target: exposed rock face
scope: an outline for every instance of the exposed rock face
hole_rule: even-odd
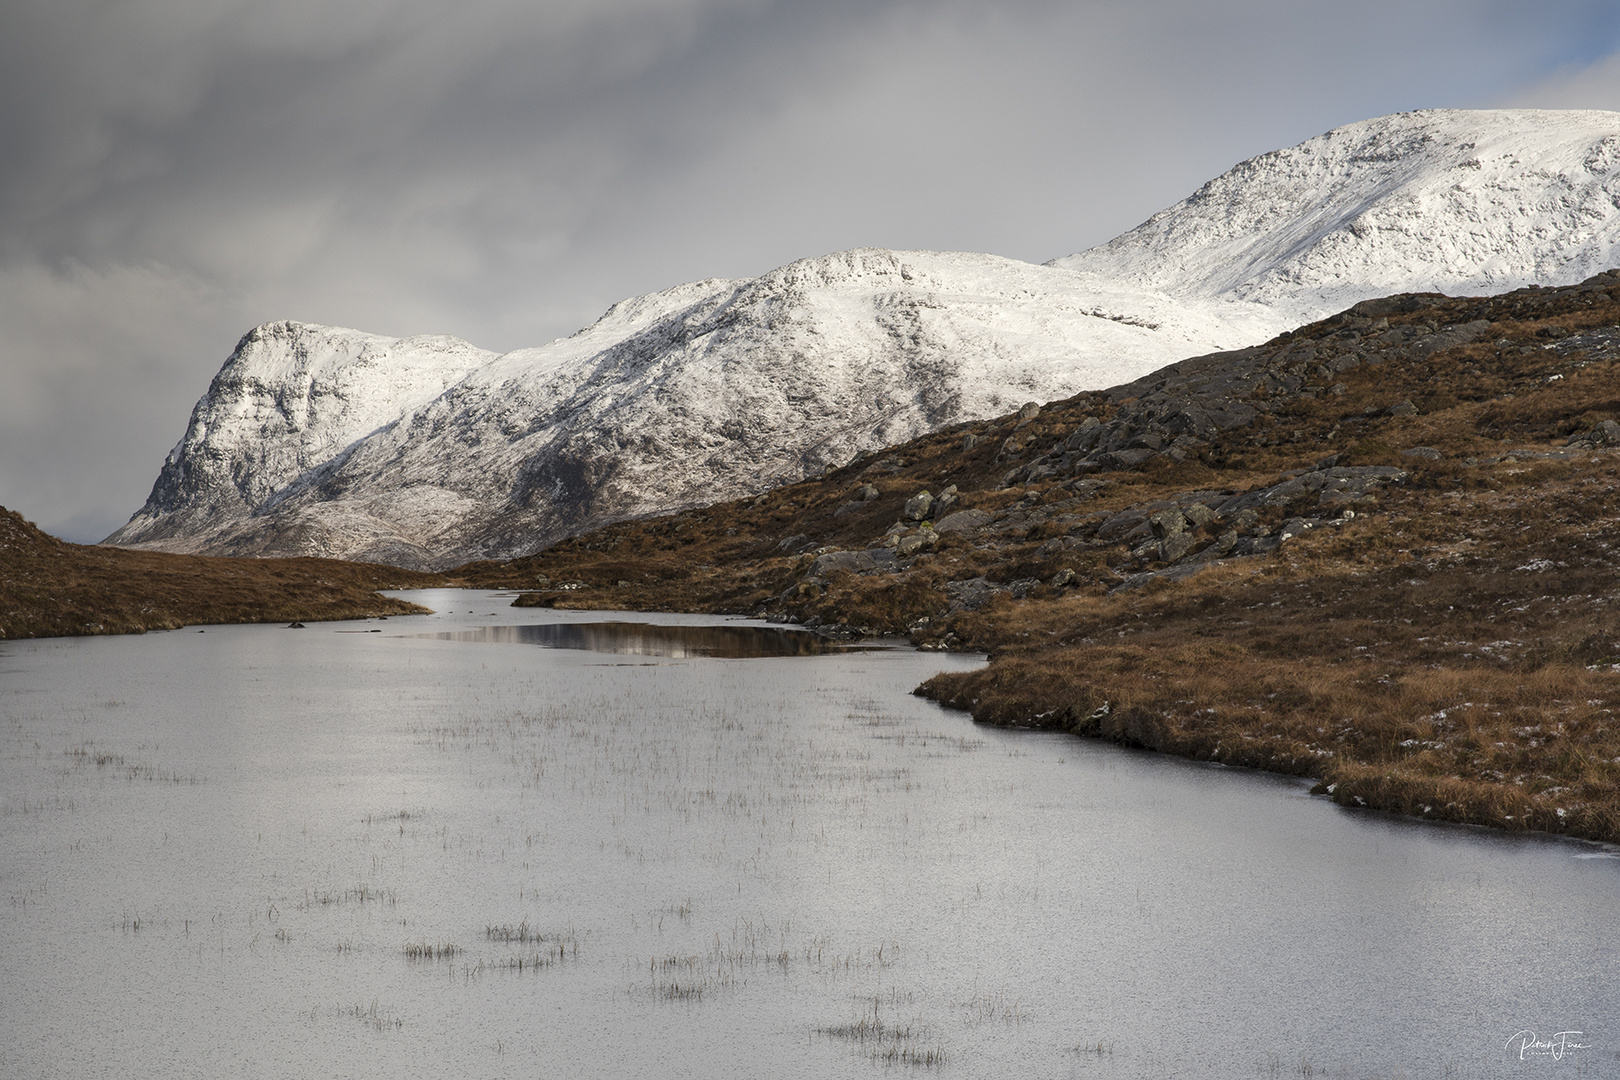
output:
[[[1041,266],[991,256],[864,249],[796,262],[751,281],[700,281],[619,304],[579,334],[541,347],[498,356],[449,338],[394,339],[285,322],[261,327],[244,340],[193,412],[147,503],[108,543],[220,554],[315,554],[443,569],[476,558],[512,557],[597,524],[755,493],[957,421],[1007,413],[1025,403],[1138,380],[1121,393],[1142,395],[1131,426],[1078,429],[1067,450],[1098,468],[1125,469],[1246,424],[1257,414],[1250,400],[1258,381],[1269,393],[1343,393],[1333,376],[1359,361],[1357,341],[1420,356],[1467,341],[1485,327],[1436,331],[1378,325],[1421,296],[1375,301],[1357,312],[1354,338],[1269,358],[1264,370],[1230,353],[1139,378],[1185,355],[1240,348],[1366,298],[1397,291],[1492,291],[1532,281],[1572,282],[1620,261],[1620,113],[1422,111],[1352,125],[1239,165],[1189,198],[1102,247]],[[1027,425],[1041,414],[1032,402],[1019,417]]]

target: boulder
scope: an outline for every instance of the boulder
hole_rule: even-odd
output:
[[[1278,530],[1275,536],[1279,543],[1303,534],[1319,524],[1316,520],[1298,517],[1288,519]]]
[[[1116,450],[1103,454],[1099,460],[1103,464],[1108,467],[1120,470],[1128,469],[1140,464],[1154,457],[1158,451],[1152,449],[1142,448]]]
[[[925,489],[905,502],[902,516],[904,520],[915,521],[922,521],[928,518],[932,508],[933,496]]]
[[[978,509],[967,509],[950,514],[935,522],[934,531],[939,534],[976,532],[991,520],[991,516],[988,512]]]
[[[897,542],[894,548],[894,554],[902,558],[909,557],[934,546],[938,542],[938,537],[934,530],[925,528],[916,533],[902,537]]]
[[[1187,521],[1192,528],[1200,528],[1215,520],[1217,515],[1209,506],[1200,502],[1192,502],[1181,511]]]
[[[820,577],[835,571],[862,573],[891,567],[895,560],[895,554],[886,548],[879,547],[860,551],[843,550],[827,552],[817,557],[806,576],[811,577]]]
[[[1159,549],[1159,556],[1163,562],[1175,562],[1191,552],[1196,543],[1194,537],[1189,533],[1182,531],[1165,536],[1160,542]]]
[[[1102,424],[1096,417],[1088,416],[1083,420],[1075,431],[1068,436],[1063,445],[1069,451],[1083,452],[1096,445],[1102,434]]]
[[[1596,424],[1592,430],[1571,436],[1567,444],[1573,446],[1620,446],[1620,424],[1613,420],[1606,420]]]
[[[947,593],[950,597],[950,610],[976,610],[991,599],[1000,590],[990,584],[986,577],[980,576],[970,579],[948,582],[945,587]]]
[[[1180,510],[1172,507],[1161,510],[1153,514],[1147,519],[1155,538],[1163,540],[1171,536],[1186,533],[1189,522]]]

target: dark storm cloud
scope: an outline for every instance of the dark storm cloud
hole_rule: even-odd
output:
[[[1535,93],[1602,108],[1620,104],[1604,74],[1617,32],[1607,4],[1202,2],[782,3],[771,0],[623,0],[569,3],[290,2],[13,0],[0,48],[0,434],[0,501],[80,540],[106,533],[137,506],[195,399],[241,333],[260,321],[291,317],[389,333],[450,332],[498,350],[540,342],[584,324],[616,299],[698,277],[753,275],[794,258],[857,245],[973,249],[1040,261],[1108,239],[1240,159],[1363,117],[1426,105],[1488,106]]]

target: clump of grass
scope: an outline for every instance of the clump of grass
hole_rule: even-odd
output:
[[[949,1057],[943,1046],[933,1040],[929,1028],[914,1023],[894,1024],[885,1021],[880,1014],[880,998],[872,997],[869,1008],[852,1022],[816,1028],[816,1034],[851,1042],[866,1052],[873,1063],[887,1066],[942,1067],[948,1063]]]
[[[369,1006],[354,1005],[338,1009],[339,1015],[359,1020],[379,1032],[401,1029],[404,1025],[402,1019],[390,1009],[380,1008],[377,1000],[373,999]]]
[[[655,997],[663,1000],[693,1002],[701,1001],[705,994],[736,985],[738,981],[736,969],[717,965],[711,968],[705,958],[695,955],[670,954],[663,957],[655,957],[649,963],[651,989]]]
[[[526,954],[494,961],[490,965],[498,969],[517,971],[536,970],[562,963],[566,960],[578,960],[579,938],[572,928],[565,931],[544,932],[532,926],[525,920],[518,924],[486,925],[485,938],[490,942],[528,947]]]
[[[66,749],[63,754],[72,759],[76,767],[85,768],[94,765],[98,771],[113,770],[128,782],[139,781],[195,786],[205,782],[195,774],[181,775],[171,770],[163,771],[152,765],[127,759],[124,755],[110,750],[95,747],[90,740]]]
[[[414,962],[424,962],[446,960],[451,960],[463,951],[459,946],[449,942],[433,943],[424,941],[422,942],[408,942],[404,947],[404,953],[407,959]]]
[[[343,890],[306,890],[303,901],[294,907],[298,910],[304,911],[353,903],[362,904],[373,903],[393,906],[397,904],[397,889],[377,889],[363,882],[351,888]]]

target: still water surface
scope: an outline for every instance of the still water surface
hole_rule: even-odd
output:
[[[0,1077],[881,1077],[1333,1077],[1620,1076],[1620,865],[1607,848],[1419,824],[1331,807],[1291,780],[1168,759],[1060,736],[987,730],[908,694],[929,673],[979,661],[894,648],[804,655],[776,629],[757,636],[716,618],[624,616],[625,622],[705,625],[700,633],[584,626],[604,616],[509,608],[500,594],[408,593],[441,613],[427,618],[0,644]],[[1564,1057],[1520,1057],[1515,1032],[1566,1036]]]

